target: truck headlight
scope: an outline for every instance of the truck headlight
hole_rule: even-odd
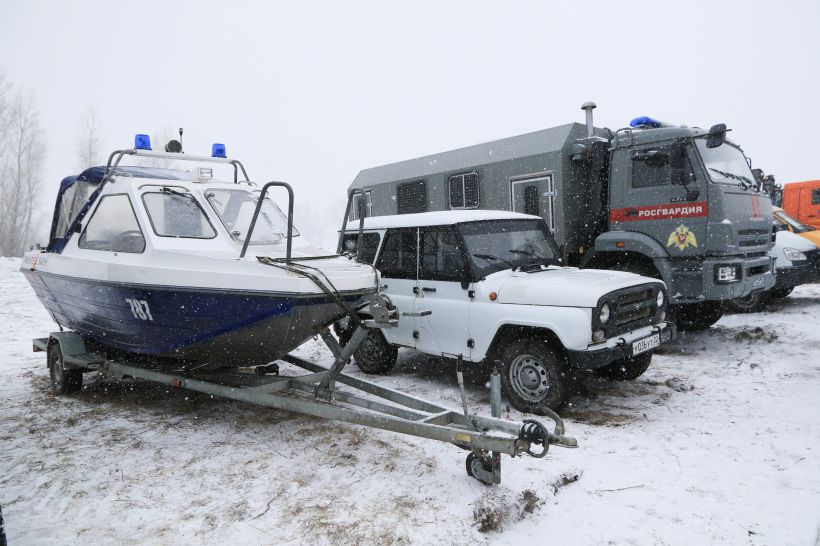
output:
[[[796,249],[789,247],[785,247],[783,251],[784,256],[789,260],[793,262],[798,261],[803,261],[807,259],[804,253]]]
[[[741,266],[738,264],[733,264],[731,265],[716,265],[714,270],[715,282],[721,284],[739,282],[741,275]]]
[[[601,307],[599,311],[599,320],[602,325],[604,325],[609,321],[611,313],[610,306],[605,302]]]

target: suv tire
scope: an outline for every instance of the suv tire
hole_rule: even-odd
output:
[[[595,374],[609,379],[618,380],[633,380],[639,377],[647,370],[651,363],[652,353],[650,352],[618,360],[598,369],[594,370]]]
[[[376,329],[371,329],[367,335],[353,354],[355,362],[362,372],[369,374],[384,374],[390,372],[396,363],[398,348],[387,342],[382,333]]]
[[[510,403],[519,411],[544,416],[548,410],[555,411],[565,404],[570,397],[572,379],[560,353],[544,341],[531,338],[513,340],[502,350],[501,357],[504,364],[501,379],[504,391]]]

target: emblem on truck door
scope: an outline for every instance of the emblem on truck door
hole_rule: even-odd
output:
[[[688,246],[690,246],[697,248],[698,244],[694,233],[689,230],[686,226],[681,225],[673,231],[669,236],[667,244],[667,247],[676,246],[681,251],[685,250]]]

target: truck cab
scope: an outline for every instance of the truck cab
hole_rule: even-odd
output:
[[[618,267],[659,277],[675,288],[669,293],[680,325],[688,329],[700,329],[719,319],[721,303],[759,291],[769,290],[774,285],[773,262],[767,254],[773,243],[771,201],[756,183],[742,149],[724,137],[712,138],[720,129],[656,126],[650,120],[632,128],[616,132],[611,142],[608,182],[609,204],[609,229],[595,239],[594,253],[588,256],[587,265],[593,267]]]
[[[565,268],[558,248],[544,220],[537,216],[501,211],[463,210],[363,218],[361,235],[355,233],[360,222],[348,223],[342,246],[359,260],[374,264],[381,274],[382,290],[402,314],[398,327],[382,332],[374,331],[353,357],[364,372],[385,373],[395,364],[398,346],[437,356],[481,364],[503,363],[502,384],[509,400],[518,410],[539,414],[559,407],[569,399],[573,374],[580,369],[596,370],[600,375],[618,379],[635,379],[650,365],[653,349],[675,337],[675,326],[666,320],[668,295],[663,281],[625,272]],[[350,325],[342,322],[336,329],[343,343]]]
[[[812,181],[798,182],[788,183],[783,186],[783,197],[782,206],[785,211],[794,218],[803,223],[820,230],[820,180],[814,180]]]

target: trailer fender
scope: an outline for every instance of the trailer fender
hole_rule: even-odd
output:
[[[56,343],[59,346],[67,367],[71,368],[76,358],[82,358],[88,356],[84,341],[81,336],[74,332],[66,331],[61,332],[52,332],[49,337],[49,345]]]
[[[642,233],[624,231],[626,232],[607,232],[600,235],[596,238],[593,252],[589,252],[581,261],[581,267],[588,267],[595,259],[600,259],[605,255],[628,253],[640,255],[650,260],[659,273],[661,278],[670,290],[674,283],[674,278],[668,251],[654,239]]]

